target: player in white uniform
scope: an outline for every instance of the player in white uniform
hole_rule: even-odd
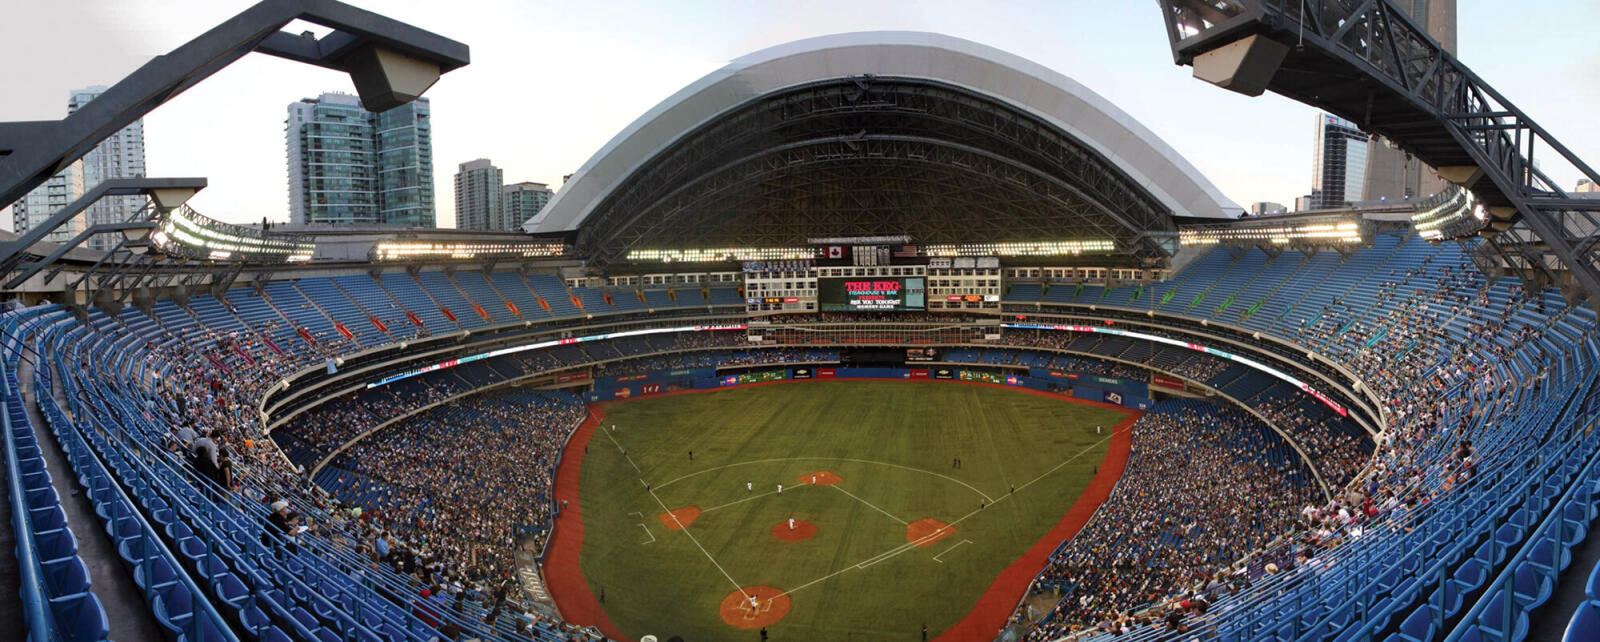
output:
[[[753,492],[753,482],[747,482],[747,494]]]
[[[795,522],[794,518],[790,517],[788,520],[788,526],[789,530],[793,531]]]
[[[783,488],[783,484],[777,484],[777,494],[781,494]]]

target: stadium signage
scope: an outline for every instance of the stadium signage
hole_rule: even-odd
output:
[[[1340,404],[1296,377],[1254,360],[1204,345],[1148,334],[1117,329],[1089,326],[1023,323],[1001,323],[1002,328],[1035,330],[1098,333],[1152,341],[1206,353],[1235,362],[1260,371],[1286,382],[1317,399],[1341,416],[1348,416],[1348,410]]]
[[[818,280],[818,299],[822,311],[880,311],[925,310],[925,279],[920,277],[913,278],[863,279],[848,279],[826,278]]]
[[[424,374],[498,356],[551,347],[577,344],[587,342],[646,335],[685,332],[693,332],[747,330],[747,324],[716,324],[662,328],[632,330],[579,337],[572,337],[504,348],[461,358],[448,360],[424,367],[389,376],[366,385],[367,390]]]

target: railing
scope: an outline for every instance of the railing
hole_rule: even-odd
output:
[[[0,367],[0,394],[6,407],[0,409],[0,424],[4,430],[6,465],[15,542],[15,552],[21,576],[19,588],[29,642],[47,642],[56,636],[56,625],[53,615],[46,606],[47,602],[38,555],[36,551],[28,506],[23,491],[20,464],[14,441],[14,427],[11,422],[9,408],[11,404],[20,403],[6,368]]]

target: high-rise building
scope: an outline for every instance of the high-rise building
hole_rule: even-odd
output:
[[[1369,201],[1392,200],[1431,195],[1444,189],[1446,184],[1433,170],[1392,144],[1372,135],[1369,140],[1365,182],[1361,199]],[[1456,0],[1394,0],[1395,4],[1439,43],[1445,51],[1454,54],[1456,50]]]
[[[1368,152],[1368,137],[1351,122],[1330,114],[1324,113],[1318,115],[1318,124],[1315,142],[1312,187],[1312,207],[1319,209],[1335,208],[1361,200]]]
[[[546,184],[534,182],[521,182],[505,186],[503,203],[505,214],[501,231],[519,231],[523,223],[537,215],[554,194]]]
[[[1587,178],[1579,180],[1574,191],[1577,193],[1583,193],[1587,194],[1592,193],[1600,193],[1600,187],[1593,181]]]
[[[504,230],[504,209],[502,205],[502,195],[505,188],[502,169],[496,167],[487,159],[478,159],[459,164],[459,169],[454,178],[456,225],[458,229],[483,230]]]
[[[1284,205],[1274,202],[1255,202],[1250,207],[1250,215],[1257,216],[1286,213],[1287,209]]]
[[[291,223],[299,224],[319,223],[336,224],[380,223],[430,228],[435,227],[435,217],[431,143],[430,105],[425,97],[380,114],[365,110],[356,96],[330,93],[289,104],[286,131]]]
[[[84,190],[91,190],[101,182],[109,179],[146,177],[143,123],[140,119],[106,138],[82,158],[82,184]],[[139,196],[107,196],[90,205],[86,213],[88,226],[126,221],[144,206],[146,199]],[[72,91],[69,96],[68,113],[74,113],[107,90],[105,86],[93,86]],[[109,250],[122,238],[116,234],[97,234],[88,241],[92,249]]]
[[[12,205],[14,232],[20,235],[36,227],[67,205],[80,198],[85,193],[84,162],[80,159],[49,179],[42,185],[29,192]],[[44,240],[58,243],[69,240],[86,229],[87,212],[81,212],[48,234]]]

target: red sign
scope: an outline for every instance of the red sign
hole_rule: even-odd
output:
[[[817,368],[817,378],[836,378],[836,373],[835,368]]]
[[[1165,376],[1158,374],[1152,374],[1151,384],[1155,385],[1180,390],[1185,389],[1186,385],[1183,380]]]
[[[617,389],[614,393],[614,397],[617,399],[628,399],[631,395],[631,389],[624,387]]]
[[[575,381],[582,381],[590,378],[589,372],[585,371],[581,372],[564,373],[557,375],[556,380],[559,383],[565,383]]]
[[[910,369],[910,379],[928,379],[930,376],[930,371],[927,369]]]
[[[648,378],[648,374],[637,374],[633,375],[621,376],[616,378],[616,382],[626,382],[642,380]]]
[[[658,383],[653,383],[651,384],[645,384],[641,386],[641,394],[644,395],[656,394],[660,392],[661,385]]]
[[[783,300],[784,303],[799,303],[799,297],[785,297]]]

